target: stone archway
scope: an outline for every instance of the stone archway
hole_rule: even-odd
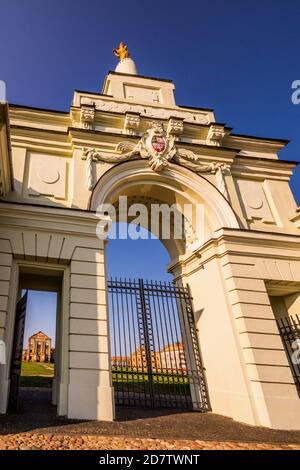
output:
[[[202,274],[193,272],[193,276],[187,275],[183,268],[178,271],[178,265],[183,267],[185,259],[197,254],[199,247],[215,237],[216,231],[222,228],[230,228],[235,229],[239,228],[238,220],[229,203],[213,184],[203,177],[181,166],[173,164],[158,174],[149,168],[147,162],[139,160],[118,164],[106,172],[98,181],[93,191],[88,208],[96,211],[101,204],[117,205],[119,196],[128,196],[130,203],[146,203],[150,204],[159,202],[172,205],[176,202],[180,205],[189,204],[194,207],[201,204],[204,208],[204,238],[201,244],[196,245],[194,250],[187,244],[187,240],[177,240],[172,237],[168,240],[161,239],[168,251],[171,259],[168,270],[175,276],[178,285],[185,289],[192,279],[191,287],[191,295],[194,299],[194,307],[195,313],[194,320],[198,327],[198,313],[201,309],[201,299],[199,295],[199,288],[202,282]],[[201,329],[195,334],[201,347],[202,340]],[[192,358],[189,367],[195,370],[195,362]],[[197,228],[192,221],[191,230],[195,232]],[[184,341],[186,346],[191,340],[186,337]],[[210,383],[214,382],[215,377],[210,376]],[[181,318],[184,318],[185,314],[183,309]],[[210,334],[210,343],[214,337]],[[126,288],[117,286],[121,290]],[[198,282],[193,281],[197,278]],[[216,357],[216,361],[220,360]]]

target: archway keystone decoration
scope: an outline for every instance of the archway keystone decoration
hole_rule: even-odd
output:
[[[176,138],[174,134],[170,132],[165,132],[162,121],[154,121],[151,126],[142,136],[137,145],[130,141],[122,141],[116,145],[115,154],[104,153],[93,148],[83,148],[83,152],[82,157],[86,162],[87,185],[89,190],[93,190],[94,184],[93,177],[92,162],[102,161],[108,163],[120,163],[126,161],[137,159],[147,159],[149,165],[152,170],[159,173],[164,169],[168,167],[170,162],[177,163],[197,173],[216,173],[218,176],[217,182],[219,191],[228,199],[228,193],[224,177],[224,173],[230,172],[230,165],[218,162],[211,162],[207,164],[201,163],[201,159],[192,151],[185,149],[180,149],[176,144]]]

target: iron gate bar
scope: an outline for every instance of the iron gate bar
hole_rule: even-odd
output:
[[[139,340],[140,362],[141,367],[142,375],[138,375],[139,395],[139,399],[143,399],[144,396],[146,402],[145,405],[149,405],[148,398],[147,390],[147,386],[145,378],[150,376],[146,375],[148,371],[147,364],[147,357],[145,361],[145,354],[146,350],[145,345],[145,335],[144,333],[146,326],[144,326],[144,315],[142,312],[143,306],[142,308],[141,290],[138,282],[138,292],[135,297],[136,301],[137,320],[137,324],[139,336]],[[139,354],[137,349],[135,355],[137,364],[138,367],[138,360]],[[152,403],[150,401],[150,406]],[[141,392],[141,388],[143,389]],[[137,372],[138,368],[137,366]],[[143,387],[140,386],[143,385]]]
[[[188,288],[165,282],[134,280],[110,279],[108,283],[110,320],[112,324],[111,332],[112,358],[112,370],[116,404],[141,406],[182,408],[206,411],[210,409],[203,367],[195,328],[191,296]]]
[[[21,371],[22,359],[22,351],[24,335],[25,322],[26,312],[28,297],[28,289],[25,293],[17,303],[16,308],[13,342],[11,365],[10,376],[10,382],[9,403],[8,407],[10,411],[16,411],[18,407],[19,384]]]
[[[159,329],[158,325],[159,325],[157,310],[155,301],[159,302],[158,297],[153,297],[153,309],[155,322],[156,332],[157,338],[158,350],[161,351],[163,350],[163,345],[162,345],[160,340]],[[157,391],[159,400],[161,403],[164,399],[164,396],[160,394],[160,390],[158,386],[158,391]],[[166,351],[164,350],[163,353],[164,351],[165,362],[167,362]],[[158,378],[158,383],[159,381],[159,376]],[[161,363],[161,359],[160,357],[160,361]]]
[[[141,318],[142,322],[140,326],[142,327],[141,333],[143,334],[143,342],[142,347],[146,348],[145,349],[146,361],[146,367],[148,376],[149,384],[150,401],[151,407],[154,407],[154,394],[153,387],[152,364],[151,345],[153,344],[152,329],[151,318],[148,311],[149,307],[145,295],[144,283],[142,279],[139,279],[139,291],[141,303]]]
[[[296,363],[292,360],[292,356],[295,350],[292,346],[295,340],[300,340],[300,319],[297,313],[295,316],[290,315],[276,320],[288,359],[292,373],[295,384],[296,385],[299,397],[300,399],[300,363]]]

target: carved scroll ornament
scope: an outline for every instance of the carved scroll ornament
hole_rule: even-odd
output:
[[[150,167],[154,172],[159,172],[168,167],[171,161],[187,168],[197,173],[211,173],[216,174],[216,180],[219,191],[228,199],[228,194],[224,177],[224,173],[229,171],[229,165],[218,162],[212,162],[205,164],[201,163],[199,157],[191,151],[186,149],[179,149],[175,144],[175,135],[164,131],[163,125],[160,121],[155,121],[150,128],[142,136],[137,145],[130,141],[123,141],[116,145],[115,154],[109,153],[104,153],[92,148],[83,148],[83,153],[82,157],[86,162],[86,173],[88,190],[92,190],[94,185],[93,178],[93,162],[100,161],[108,163],[117,163],[139,159],[147,159]]]

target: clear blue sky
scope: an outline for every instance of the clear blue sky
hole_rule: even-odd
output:
[[[6,80],[8,100],[13,103],[55,109],[68,110],[74,88],[100,92],[105,74],[117,64],[111,50],[122,40],[126,42],[141,74],[173,79],[176,85],[176,103],[214,108],[217,121],[226,123],[238,133],[291,139],[291,143],[280,155],[285,159],[300,161],[300,107],[291,103],[291,82],[300,78],[299,46],[300,42],[300,0],[294,0],[233,0],[208,2],[201,0],[170,1],[116,0],[109,2],[98,0],[0,0],[0,79]],[[114,241],[116,262],[122,260],[122,272],[116,273],[117,265],[109,262],[110,274],[129,275],[135,272],[146,277],[161,277],[166,262],[159,241],[153,241],[150,249],[146,241],[134,242]],[[292,180],[292,189],[300,205],[300,167]],[[138,254],[135,266],[131,263],[130,249]]]
[[[56,311],[57,297],[56,293],[48,292],[30,291],[28,297],[27,309],[25,323],[24,340],[23,347],[27,349],[28,338],[39,331],[42,331],[52,338],[52,346],[55,346]]]

